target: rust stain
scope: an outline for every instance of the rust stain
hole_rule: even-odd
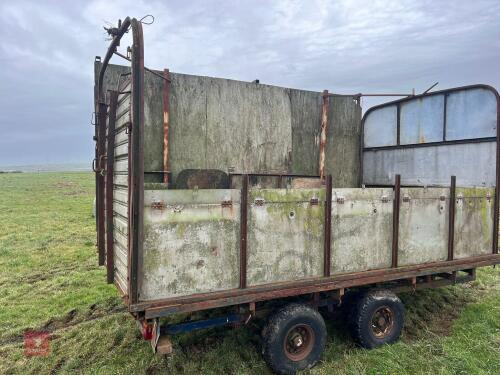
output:
[[[324,90],[323,94],[322,115],[321,122],[320,149],[319,152],[319,173],[321,181],[324,181],[325,177],[325,163],[326,143],[328,120],[329,97],[328,90]]]
[[[169,168],[169,103],[170,83],[170,79],[169,70],[165,69],[163,73],[164,77],[165,77],[163,89],[163,128],[164,132],[163,153],[163,170],[164,168],[163,181],[164,183],[168,184],[169,180],[168,172]]]

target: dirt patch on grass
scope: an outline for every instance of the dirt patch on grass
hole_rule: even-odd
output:
[[[410,342],[427,337],[431,334],[439,336],[448,336],[451,332],[454,322],[469,303],[474,302],[478,295],[470,292],[470,285],[465,287],[463,285],[451,288],[445,288],[402,294],[401,296],[406,308],[406,318],[405,327],[403,333],[403,341]]]
[[[28,328],[27,330],[41,331],[51,333],[52,339],[57,338],[57,333],[62,330],[76,326],[87,322],[117,314],[126,312],[126,307],[120,303],[121,304],[113,304],[105,309],[94,304],[90,306],[88,310],[81,312],[73,309],[67,312],[64,316],[57,318],[52,318],[42,325],[36,328]],[[0,340],[0,346],[15,344],[21,344],[24,340],[24,335],[17,335],[9,337]]]

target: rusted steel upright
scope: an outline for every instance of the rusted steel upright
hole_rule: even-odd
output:
[[[456,176],[451,176],[450,192],[449,211],[449,222],[448,245],[448,259],[449,261],[453,260],[454,256],[454,235],[455,213],[455,207],[456,185]]]
[[[326,147],[328,124],[329,97],[328,90],[324,90],[322,97],[323,101],[322,106],[321,129],[319,151],[319,174],[321,181],[325,181],[325,167],[326,151]]]
[[[392,247],[392,260],[391,267],[394,268],[398,267],[398,260],[399,238],[399,223],[400,201],[401,177],[398,173],[395,177],[394,195],[393,208],[393,224]]]
[[[143,220],[144,198],[144,147],[143,143],[144,125],[144,58],[142,24],[134,18],[131,22],[133,38],[132,53],[132,125],[131,166],[131,227],[132,235],[130,239],[129,258],[129,298],[130,304],[134,304],[138,302],[138,271],[139,257],[142,251],[143,243]]]
[[[170,82],[170,78],[169,69],[164,69],[163,74],[164,79],[163,86],[163,129],[164,133],[163,152],[163,171],[164,169],[163,178],[163,182],[167,184],[169,183],[169,111]]]
[[[333,175],[329,174],[326,179],[326,185],[325,216],[324,239],[324,276],[326,277],[330,276],[331,260],[331,222],[332,200],[332,176]]]
[[[496,147],[496,175],[495,190],[494,207],[493,230],[493,248],[492,250],[493,254],[498,254],[498,248],[499,222],[499,217],[500,183],[500,131],[499,127],[500,123],[500,99],[496,90],[497,108],[497,124]]]
[[[104,230],[105,226],[104,221],[104,178],[101,173],[101,166],[104,155],[105,139],[105,126],[107,113],[107,108],[105,99],[104,84],[104,77],[106,69],[113,54],[120,42],[121,38],[128,30],[130,26],[130,19],[128,16],[123,22],[119,22],[118,29],[112,29],[116,32],[110,33],[113,39],[102,62],[95,92],[97,98],[96,103],[97,122],[95,135],[96,141],[96,156],[94,169],[96,174],[96,202],[97,242],[99,257],[99,265],[104,265],[105,245]]]
[[[249,178],[246,174],[242,176],[242,184],[240,204],[240,274],[239,287],[242,289],[246,288],[247,284],[247,230],[248,208],[248,192]]]
[[[97,190],[96,205],[97,233],[98,261],[98,265],[104,265],[105,261],[105,201],[104,197],[105,191],[105,183],[103,173],[103,162],[105,155],[106,120],[107,114],[107,106],[102,97],[101,100],[98,104],[97,137],[97,157],[95,169],[96,171],[96,192]]]
[[[113,283],[114,279],[114,267],[113,236],[113,185],[114,163],[115,128],[116,114],[118,99],[118,92],[113,90],[110,94],[110,101],[108,117],[107,137],[106,182],[105,190],[106,208],[106,258],[107,280],[108,283]]]

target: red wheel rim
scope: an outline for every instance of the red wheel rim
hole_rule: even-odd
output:
[[[290,360],[295,361],[300,361],[306,358],[311,352],[314,344],[315,336],[314,332],[310,326],[305,324],[298,324],[289,329],[285,337],[284,344],[284,350],[285,354]]]

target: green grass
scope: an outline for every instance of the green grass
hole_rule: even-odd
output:
[[[268,370],[260,355],[259,322],[235,329],[217,329],[192,333],[174,338],[174,355],[167,357],[154,356],[148,343],[141,340],[133,319],[126,312],[114,287],[105,283],[105,270],[96,266],[95,226],[91,213],[93,194],[93,176],[88,173],[0,174],[0,374],[53,374],[58,373],[121,374],[269,374]],[[478,271],[478,280],[468,284],[402,295],[407,311],[406,325],[402,340],[396,344],[369,351],[355,347],[348,336],[342,323],[334,316],[327,321],[329,338],[322,362],[309,372],[316,374],[500,374],[500,274],[498,269],[487,268]],[[23,353],[23,332],[28,329],[51,331],[51,354],[46,357],[25,357]]]

